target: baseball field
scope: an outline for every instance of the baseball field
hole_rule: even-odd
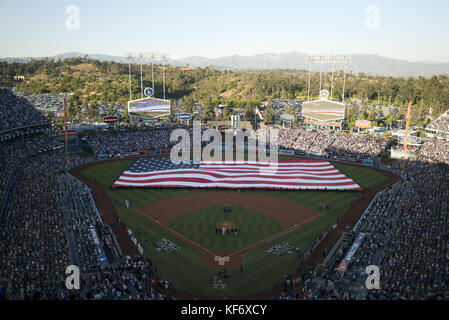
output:
[[[144,250],[144,255],[150,257],[156,266],[159,277],[171,281],[175,291],[201,297],[209,296],[246,297],[271,289],[277,284],[281,284],[284,275],[292,273],[301,266],[297,251],[304,253],[309,249],[316,238],[327,228],[332,229],[333,225],[349,212],[356,200],[388,183],[391,179],[382,171],[362,166],[334,163],[335,167],[362,187],[364,191],[302,191],[256,190],[246,191],[142,188],[111,188],[113,183],[136,159],[125,159],[95,163],[78,168],[74,175],[101,190],[93,193],[95,198],[100,193],[106,194],[111,206],[109,211],[115,210],[126,225],[132,230]],[[101,204],[103,200],[95,199],[101,213],[108,206]],[[224,202],[230,201],[230,212],[224,212]],[[225,269],[227,277],[216,277]],[[279,252],[280,244],[290,249]],[[362,214],[364,208],[358,208],[358,215]],[[124,204],[127,199],[130,207]]]

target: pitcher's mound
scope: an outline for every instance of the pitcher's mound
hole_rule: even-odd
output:
[[[226,230],[233,230],[237,228],[235,224],[231,222],[227,221],[223,221],[225,222],[220,222],[216,224],[216,226],[218,229],[222,229],[224,228]]]

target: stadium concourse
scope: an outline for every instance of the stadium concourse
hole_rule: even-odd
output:
[[[172,285],[167,281],[159,278],[151,259],[138,255],[126,256],[118,245],[113,232],[114,223],[104,221],[96,208],[89,189],[65,171],[65,157],[63,145],[54,139],[47,120],[28,101],[16,96],[9,89],[0,89],[0,130],[2,134],[0,142],[0,194],[1,198],[0,219],[0,299],[172,299],[163,293]],[[449,143],[428,141],[418,149],[418,159],[408,161],[404,181],[378,194],[354,229],[344,234],[337,250],[333,251],[310,274],[286,274],[284,283],[271,299],[420,299],[449,297],[449,232],[448,228],[449,196],[447,189],[449,182],[448,155]],[[279,146],[306,153],[322,154],[331,157],[345,157],[378,160],[379,155],[388,144],[388,140],[371,136],[294,128],[278,128],[280,132],[278,139]],[[87,139],[96,154],[122,153],[171,147],[169,139],[172,126],[159,129],[113,132],[101,132],[89,135]],[[83,274],[81,290],[73,294],[65,288],[65,268],[71,264],[79,265]],[[379,265],[382,286],[379,290],[367,291],[364,286],[366,265]],[[352,243],[362,232],[366,237],[343,273],[337,269]],[[71,164],[81,164],[83,160],[71,154]],[[402,162],[395,162],[390,167],[401,170]],[[315,254],[326,256],[316,249]],[[259,130],[272,130],[273,126]]]

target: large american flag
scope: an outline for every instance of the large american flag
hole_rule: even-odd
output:
[[[166,188],[170,187],[205,188],[235,188],[284,189],[303,190],[307,189],[316,190],[362,190],[359,185],[336,169],[330,162],[322,160],[283,160],[274,164],[260,161],[201,161],[199,165],[192,162],[185,164],[175,164],[168,158],[142,158],[137,160],[125,171],[113,185],[115,187],[161,187]]]

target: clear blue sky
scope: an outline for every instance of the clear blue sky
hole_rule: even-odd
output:
[[[214,58],[236,54],[249,55],[270,52],[276,53],[297,51],[307,53],[368,53],[413,61],[428,61],[449,62],[449,0],[342,0],[336,1],[266,0],[177,0],[142,1],[90,0],[0,0],[0,57],[13,56],[48,56],[71,51],[125,56],[127,51],[168,51],[172,59],[196,55]],[[67,15],[64,10],[70,5],[76,5],[80,11],[80,30],[70,30],[66,28]],[[365,10],[369,5],[375,5],[379,10],[379,29],[366,28],[366,20],[369,16]]]

